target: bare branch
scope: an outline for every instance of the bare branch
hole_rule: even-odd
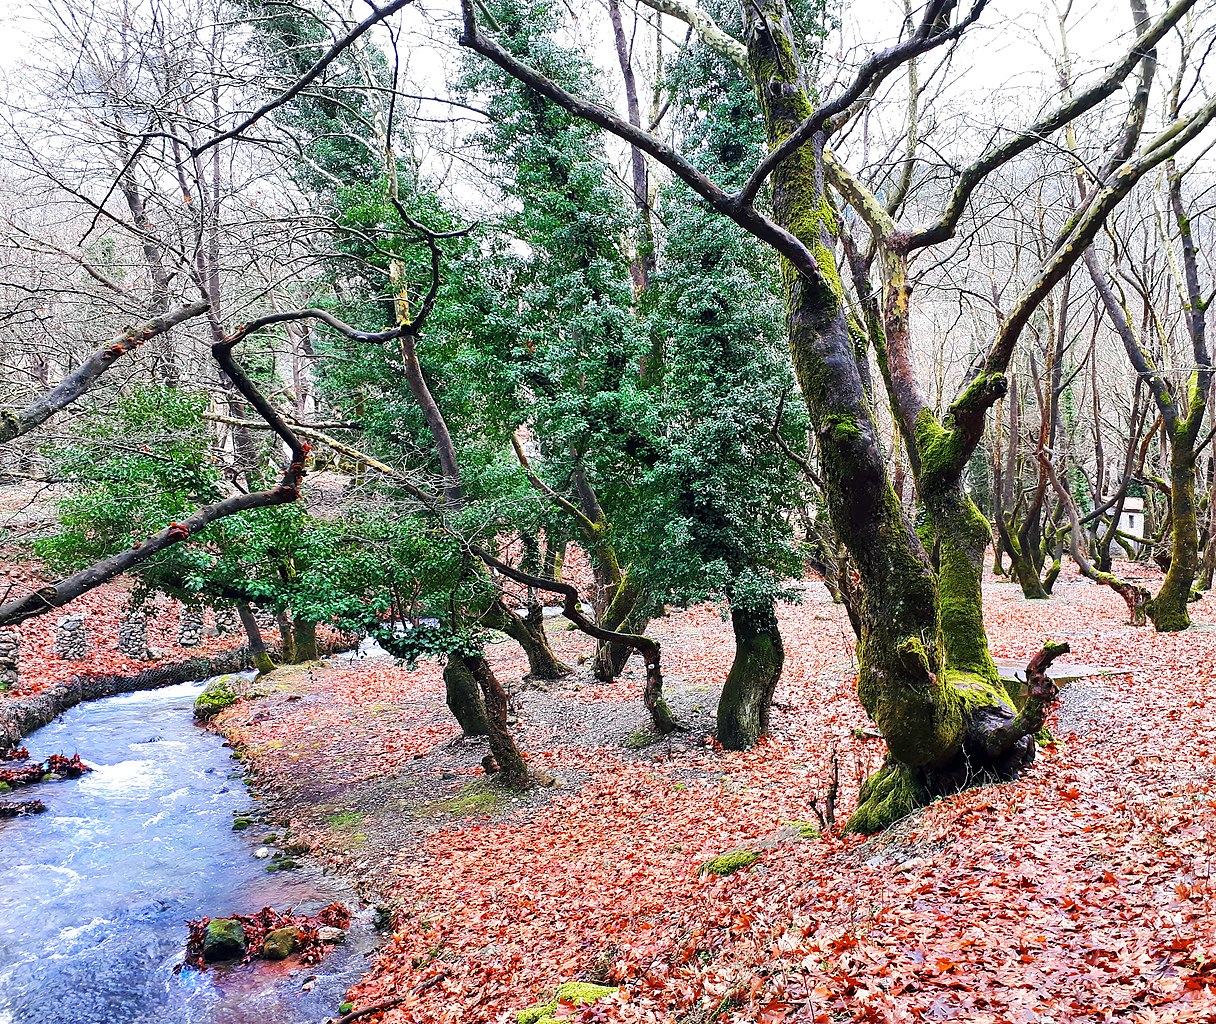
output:
[[[197,302],[150,321],[137,328],[129,328],[105,346],[92,354],[79,368],[67,377],[56,387],[19,412],[0,412],[0,443],[4,443],[29,432],[67,406],[76,401],[91,389],[99,377],[103,374],[122,356],[132,351],[151,338],[169,331],[174,326],[205,313],[210,308],[208,302]]]

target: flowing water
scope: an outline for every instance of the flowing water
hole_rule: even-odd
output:
[[[336,899],[355,909],[349,892],[314,870],[267,873],[267,861],[253,857],[262,829],[233,833],[233,816],[251,809],[239,767],[220,738],[193,725],[191,708],[203,682],[108,698],[78,706],[24,741],[34,759],[77,752],[96,769],[80,779],[48,783],[4,796],[43,799],[47,813],[0,822],[0,1024],[308,1024],[335,1015],[345,989],[361,974],[374,941],[369,925],[356,920],[348,945],[336,947],[322,964],[304,968],[293,960],[175,973],[187,934],[185,920],[292,906],[309,913]],[[315,975],[311,991],[302,987]]]

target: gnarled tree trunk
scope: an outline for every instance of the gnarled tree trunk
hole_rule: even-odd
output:
[[[527,770],[525,761],[509,730],[508,721],[508,701],[506,692],[483,656],[452,655],[463,661],[466,669],[478,683],[486,710],[487,734],[491,751],[499,769],[501,781],[510,788],[521,789],[527,785]]]
[[[489,734],[490,728],[487,712],[478,681],[469,667],[469,659],[461,655],[454,654],[448,658],[443,671],[447,705],[466,736],[481,736]]]
[[[758,609],[751,609],[741,606],[732,607],[731,616],[735,642],[735,657],[721,693],[717,716],[717,737],[724,748],[734,750],[748,749],[768,728],[770,707],[775,687],[780,677],[784,659],[784,649],[773,604]]]

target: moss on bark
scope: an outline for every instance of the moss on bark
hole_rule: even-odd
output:
[[[456,654],[448,659],[443,672],[447,705],[466,736],[483,736],[489,733],[489,723],[485,706],[478,683],[463,657]]]
[[[734,750],[748,749],[767,730],[771,700],[783,666],[784,649],[772,603],[759,611],[734,606],[731,616],[736,647],[735,656],[720,697],[717,718],[717,736],[724,748]]]
[[[859,805],[844,826],[845,833],[874,834],[884,830],[930,801],[930,795],[908,767],[889,759],[881,769],[864,781],[859,794]]]
[[[1147,605],[1146,612],[1158,632],[1176,632],[1186,630],[1191,624],[1188,606],[1199,570],[1199,538],[1195,492],[1195,459],[1192,446],[1175,430],[1171,452],[1170,507],[1172,526],[1172,536],[1170,564],[1160,591]]]

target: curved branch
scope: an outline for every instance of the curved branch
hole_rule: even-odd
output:
[[[595,624],[583,614],[578,590],[571,584],[532,575],[509,565],[478,546],[470,546],[470,550],[486,564],[516,582],[538,589],[561,594],[563,598],[563,615],[584,633],[602,642],[620,644],[637,651],[645,662],[647,679],[644,694],[644,702],[659,733],[670,733],[678,728],[662,695],[661,651],[659,643],[643,635],[623,633],[603,628]]]
[[[541,480],[534,470],[517,436],[512,435],[511,442],[521,467],[528,481],[545,495],[557,507],[572,517],[587,535],[594,536],[597,526],[582,510]]]
[[[19,412],[0,412],[0,443],[8,442],[32,430],[88,392],[99,377],[103,374],[122,356],[132,351],[151,338],[169,331],[172,327],[205,313],[211,306],[206,302],[196,302],[149,321],[138,328],[130,327],[103,347],[92,354],[78,369],[66,377],[60,384]]]
[[[1151,593],[1145,588],[1128,582],[1112,574],[1098,571],[1088,557],[1083,547],[1081,522],[1075,501],[1071,494],[1061,481],[1047,453],[1040,449],[1036,455],[1051,485],[1064,507],[1069,519],[1069,544],[1070,552],[1082,575],[1096,583],[1110,587],[1124,600],[1128,607],[1131,625],[1145,626],[1147,605],[1151,598]]]
[[[305,471],[305,460],[310,450],[251,381],[232,356],[233,341],[212,345],[212,352],[223,371],[250,404],[257,410],[290,450],[290,459],[277,485],[269,490],[238,494],[199,509],[182,523],[175,522],[131,548],[101,560],[61,581],[0,605],[0,626],[15,625],[59,607],[147,561],[164,550],[196,534],[213,522],[244,511],[275,506],[296,500]]]
[[[723,30],[712,17],[695,3],[684,0],[640,0],[643,4],[661,13],[675,18],[690,26],[698,35],[705,46],[748,71],[748,58],[746,46]]]

